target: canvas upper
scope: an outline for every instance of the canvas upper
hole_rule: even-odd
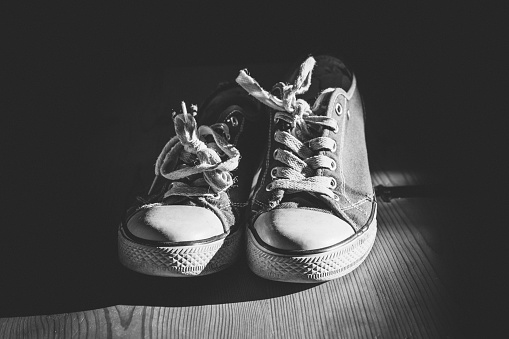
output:
[[[249,227],[261,244],[279,251],[318,251],[337,244],[362,232],[371,222],[376,212],[376,205],[369,170],[364,130],[364,109],[355,76],[338,59],[328,56],[320,56],[315,59],[311,58],[289,76],[288,83],[278,83],[268,94],[245,72],[236,79],[248,92],[264,104],[270,117],[266,137],[265,159],[260,163],[252,197]]]
[[[156,164],[156,180],[148,195],[139,198],[139,202],[128,211],[123,227],[124,232],[132,239],[140,243],[164,243],[187,244],[212,242],[237,230],[244,219],[253,174],[259,155],[251,146],[260,143],[261,136],[260,131],[263,121],[259,116],[259,104],[251,98],[236,84],[222,84],[198,109],[196,116],[179,114],[174,117],[177,136],[172,138],[163,150]],[[193,169],[211,165],[220,166],[216,169],[193,173]],[[181,176],[182,171],[189,171],[191,175]],[[195,138],[189,137],[195,133]]]

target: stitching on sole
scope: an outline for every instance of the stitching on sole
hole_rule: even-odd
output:
[[[350,273],[362,263],[370,252],[375,240],[377,229],[375,220],[367,231],[356,239],[351,242],[325,253],[301,256],[283,255],[271,252],[258,245],[253,235],[248,230],[247,252],[248,262],[251,269],[254,273],[266,279],[290,282],[313,283],[335,279]]]
[[[205,275],[217,272],[226,268],[235,262],[238,256],[240,248],[242,231],[240,230],[223,239],[219,240],[211,244],[175,247],[161,247],[142,245],[129,240],[119,232],[118,235],[118,251],[120,262],[128,268],[137,272],[149,275],[175,277],[185,277],[190,276]]]

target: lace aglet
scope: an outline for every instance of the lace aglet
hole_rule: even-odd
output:
[[[148,195],[150,195],[154,192],[151,191],[153,191],[157,181],[159,179],[160,175],[156,175],[154,179],[148,192]]]
[[[184,116],[188,114],[185,102],[183,100],[181,103],[182,112],[184,115]]]

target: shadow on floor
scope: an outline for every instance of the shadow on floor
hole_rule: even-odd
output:
[[[0,317],[8,317],[77,312],[118,305],[136,305],[174,307],[197,306],[242,302],[274,298],[299,292],[311,288],[315,285],[274,282],[262,279],[249,272],[245,263],[241,262],[222,272],[209,276],[190,278],[163,278],[140,275],[117,266],[97,268],[93,265],[89,265],[89,269],[78,272],[62,272],[63,276],[59,277],[52,272],[50,277],[39,274],[29,282],[16,280],[11,282],[19,292],[2,297],[3,302],[0,311]],[[109,273],[98,274],[97,270],[104,271],[108,269]],[[25,286],[24,291],[19,290],[19,286]]]
[[[56,230],[48,230],[45,236],[40,234],[37,242],[30,241],[27,245],[5,269],[2,279],[0,317],[9,317],[77,312],[116,305],[135,305],[175,307],[209,305],[241,302],[273,298],[299,292],[316,286],[316,284],[298,284],[269,281],[258,277],[250,271],[244,257],[231,267],[221,272],[208,276],[188,278],[165,278],[142,275],[124,268],[117,259],[116,246],[116,237],[112,237],[111,228],[103,227],[103,231],[89,232],[88,236],[82,231],[62,232],[59,237],[55,237]],[[3,248],[12,252],[16,246],[12,246]],[[73,220],[69,214],[68,220]]]

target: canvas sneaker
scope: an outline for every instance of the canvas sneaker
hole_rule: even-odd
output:
[[[362,263],[372,248],[376,234],[376,203],[370,176],[364,130],[364,111],[355,76],[349,70],[340,60],[331,56],[320,56],[315,59],[310,57],[295,71],[290,76],[288,83],[277,83],[271,92],[267,92],[245,71],[240,72],[237,81],[247,92],[266,106],[270,119],[266,135],[267,142],[264,159],[260,164],[255,179],[251,202],[251,214],[247,226],[247,257],[250,268],[255,274],[267,279],[290,282],[316,282],[334,279],[349,273]]]
[[[251,146],[259,144],[264,136],[260,132],[263,121],[259,116],[260,104],[235,83],[221,85],[203,104],[199,110],[195,106],[190,113],[183,102],[181,114],[174,114],[174,125],[176,134],[164,147],[156,162],[154,182],[147,196],[138,198],[138,203],[128,210],[118,232],[118,248],[120,262],[129,269],[149,275],[175,277],[185,277],[210,274],[222,270],[235,262],[242,250],[242,237],[252,177],[256,168],[259,156]]]

